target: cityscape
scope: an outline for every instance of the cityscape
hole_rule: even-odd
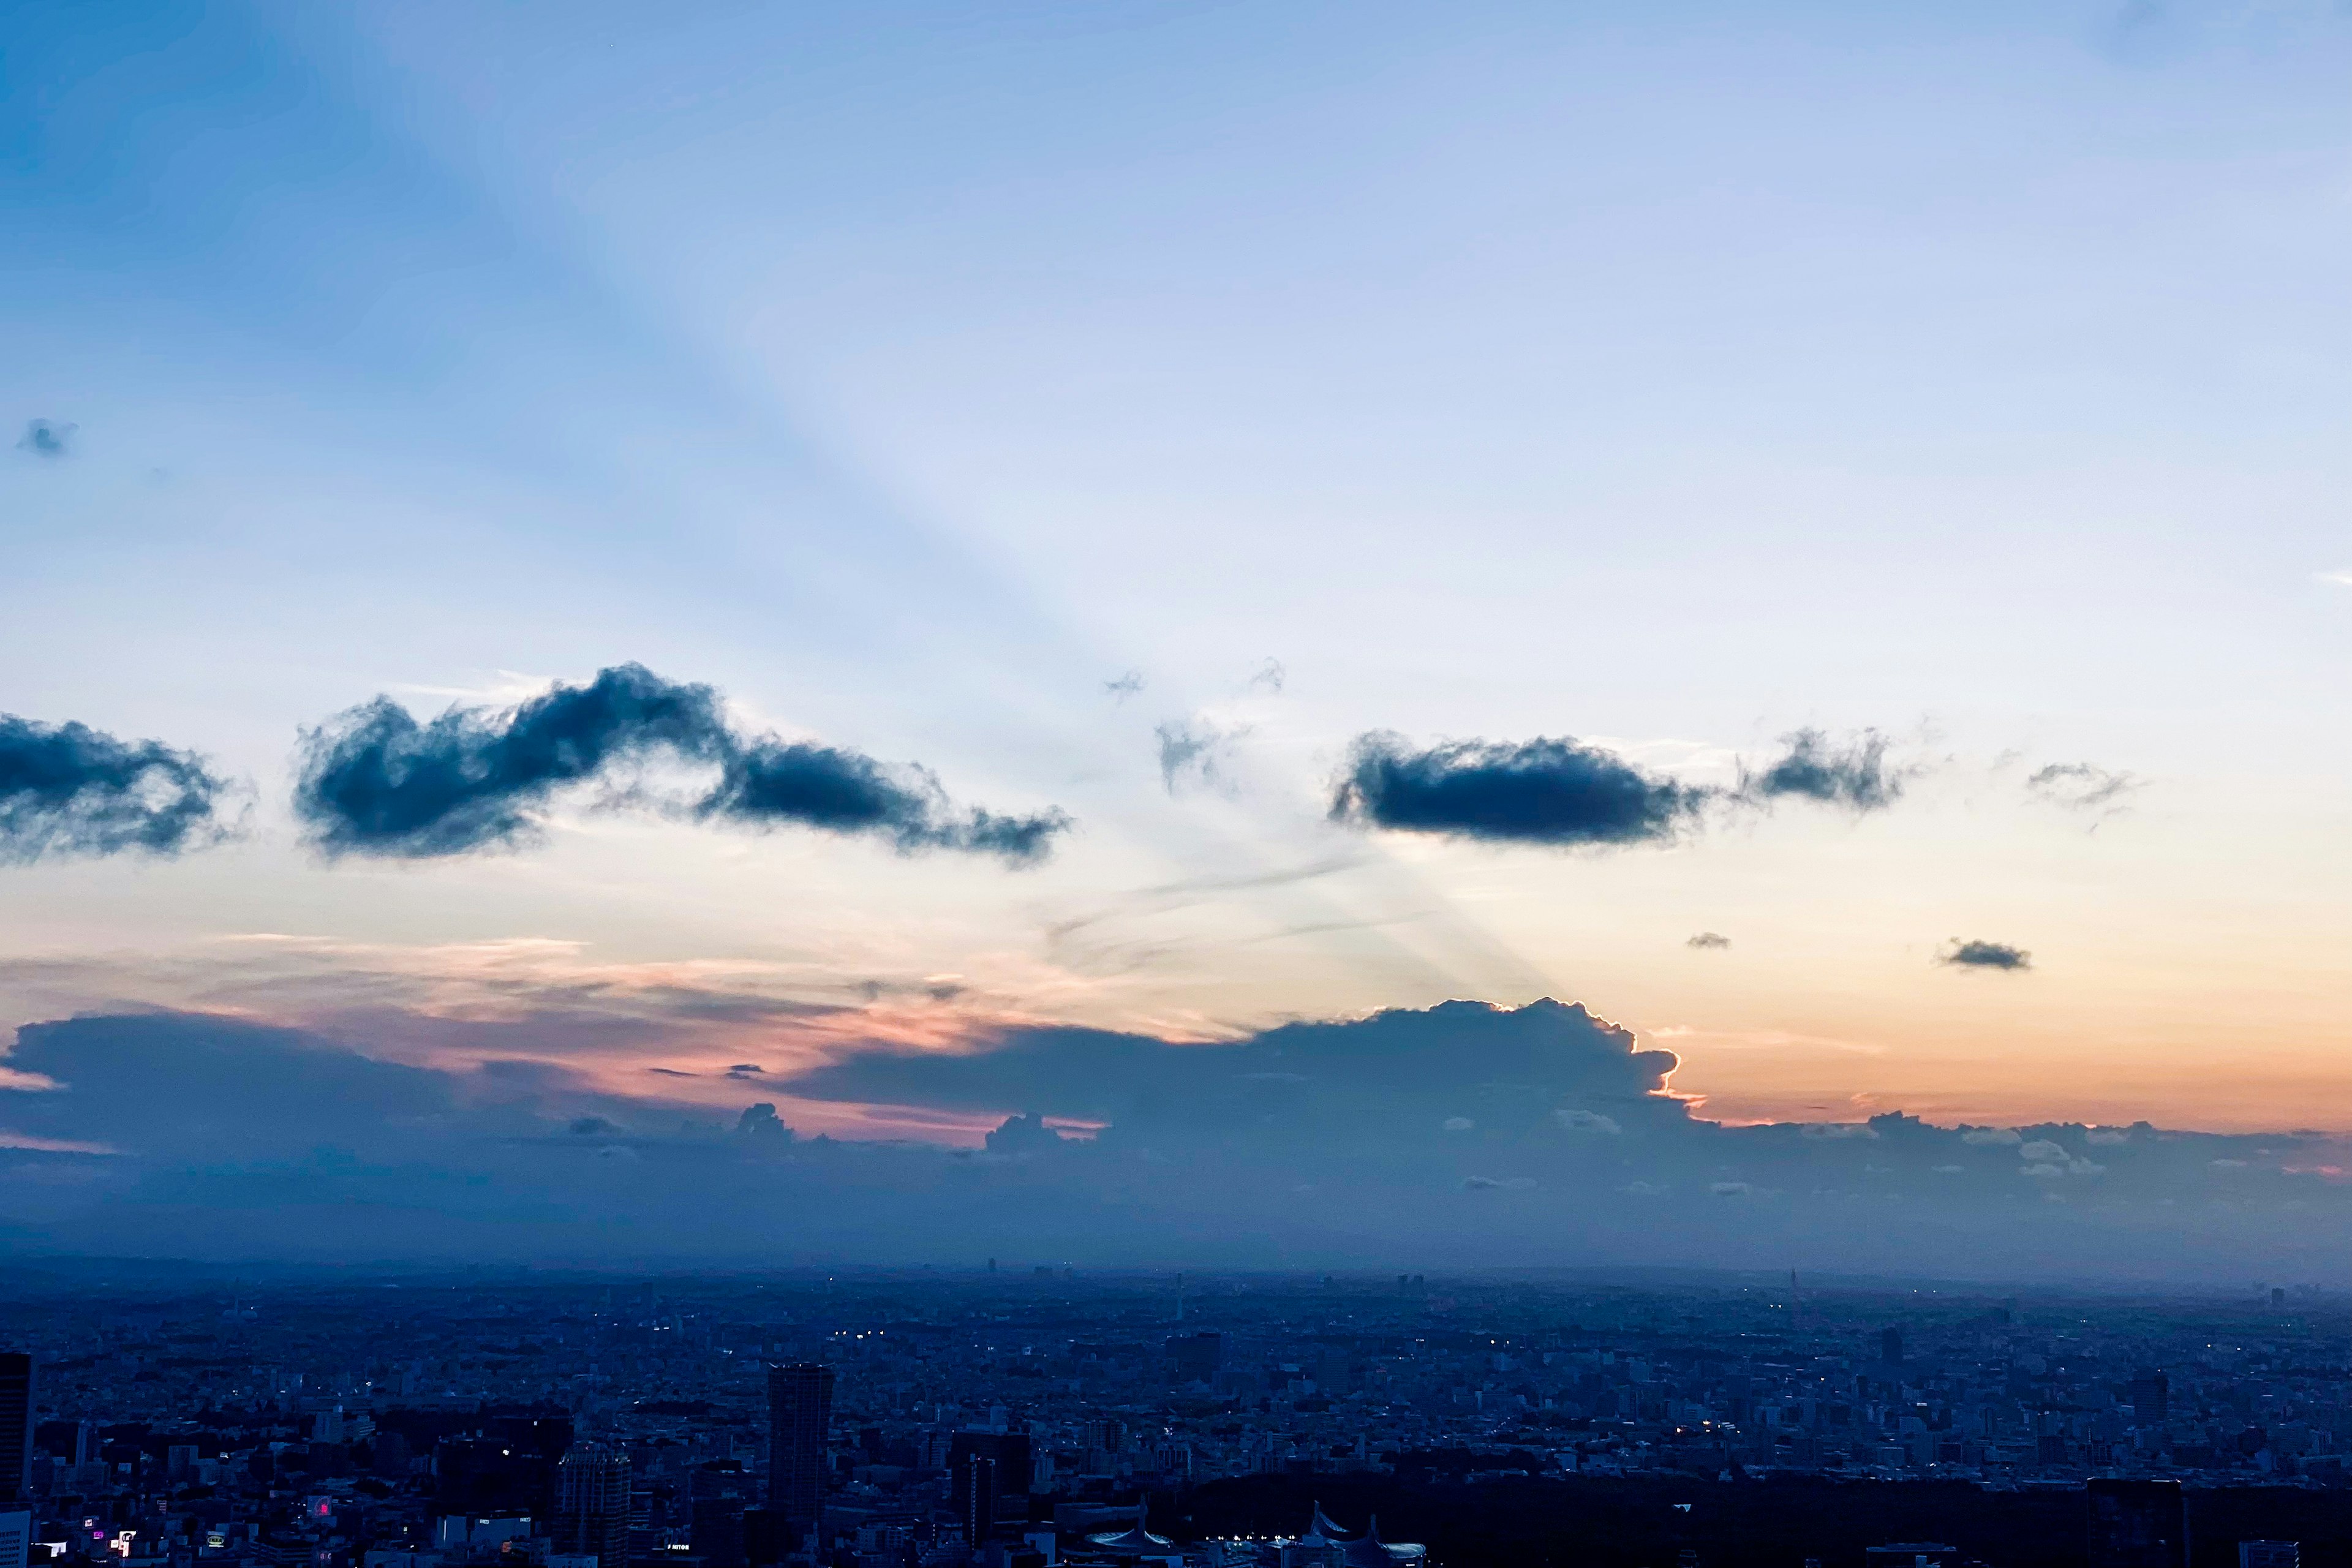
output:
[[[1503,1563],[1843,1568],[1910,1563],[2172,1568],[2238,1559],[2247,1568],[2352,1562],[2347,1314],[2342,1298],[2290,1286],[2181,1299],[1882,1286],[1851,1280],[1112,1273],[993,1260],[981,1268],[597,1279],[503,1273],[172,1278],[172,1270],[75,1263],[27,1269],[5,1301],[12,1347],[0,1367],[0,1462],[18,1496],[6,1528],[26,1563],[163,1568],[1048,1568],[1063,1563],[1178,1568],[1470,1568]]]

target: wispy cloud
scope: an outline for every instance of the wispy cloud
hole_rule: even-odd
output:
[[[28,422],[16,445],[19,449],[46,459],[58,459],[69,455],[78,426],[72,423],[37,418]]]

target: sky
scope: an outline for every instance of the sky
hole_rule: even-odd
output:
[[[1129,1259],[1647,1257],[1901,1261],[1853,1204],[1910,1204],[1918,1258],[2229,1272],[2308,1232],[2314,1270],[2352,1233],[2352,908],[2344,668],[2352,647],[2352,13],[2332,0],[1865,5],[1195,5],[290,4],[8,5],[0,80],[0,1236],[23,1247],[331,1253],[360,1205],[383,1247],[549,1257],[890,1254],[979,1243]]]

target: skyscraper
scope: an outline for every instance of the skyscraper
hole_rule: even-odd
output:
[[[821,1522],[832,1398],[836,1375],[831,1368],[816,1364],[769,1365],[768,1390],[770,1419],[768,1494],[771,1509],[782,1514],[790,1526],[803,1532],[817,1533]]]
[[[34,1363],[28,1353],[0,1353],[0,1502],[13,1502],[29,1498],[35,1395]]]
[[[2179,1481],[2093,1479],[2087,1482],[2089,1568],[2187,1568],[2189,1542],[2185,1494]]]
[[[558,1553],[595,1555],[600,1568],[624,1568],[627,1564],[631,1504],[630,1463],[626,1455],[591,1443],[574,1447],[557,1466],[556,1505],[550,1532]]]

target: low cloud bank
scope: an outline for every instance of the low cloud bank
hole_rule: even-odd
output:
[[[969,1261],[992,1255],[1120,1264],[1441,1266],[1632,1264],[1933,1271],[1955,1276],[2204,1279],[2321,1267],[2352,1243],[2352,1194],[2342,1141],[2313,1134],[2226,1136],[2127,1127],[1944,1128],[1895,1113],[1854,1124],[1723,1126],[1666,1092],[1675,1060],[1580,1007],[1546,1001],[1514,1009],[1465,1002],[1343,1022],[1298,1023],[1211,1046],[1061,1027],[1009,1029],[954,1051],[867,1047],[801,1075],[742,1074],[742,1102],[719,1110],[660,1098],[601,1092],[559,1060],[503,1060],[446,1070],[387,1062],[318,1035],[193,1014],[80,1018],[20,1029],[0,1101],[0,1218],[21,1249],[320,1260],[509,1258],[624,1266],[653,1261]],[[793,1137],[790,1123],[816,1100],[985,1114],[998,1128],[981,1149]]]

